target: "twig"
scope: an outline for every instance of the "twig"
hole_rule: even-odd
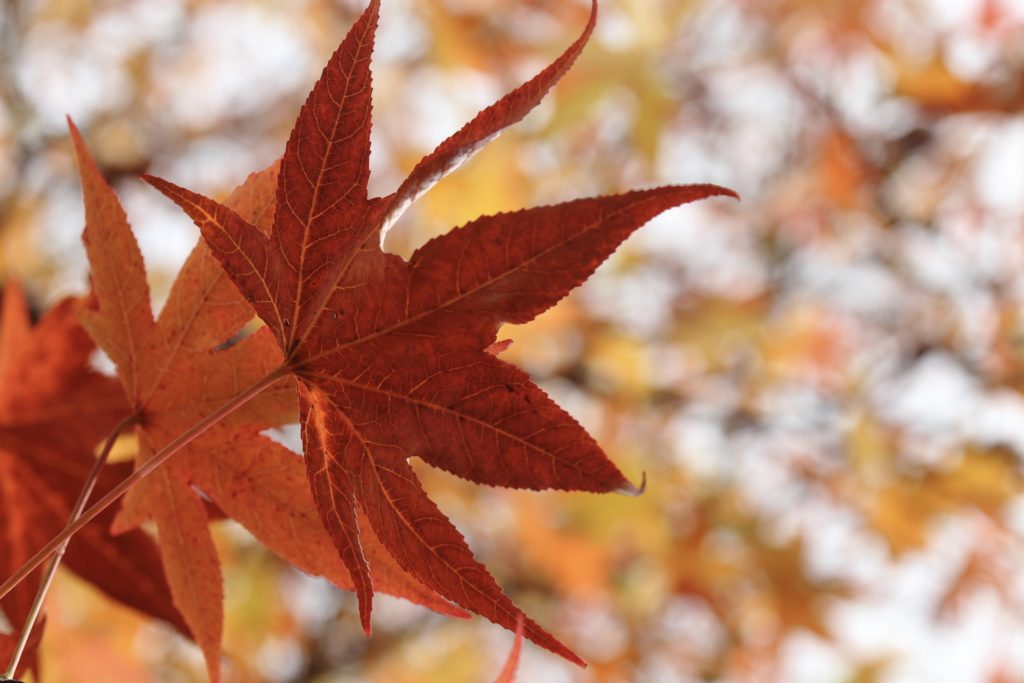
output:
[[[18,667],[57,571],[70,541],[69,537],[62,542],[54,553],[53,557],[43,576],[32,605],[30,609],[6,672],[0,680],[11,679],[16,675]],[[86,479],[72,510],[68,524],[72,524],[80,518],[94,490],[102,470],[117,439],[123,431],[136,422],[136,416],[132,415],[119,422],[110,433],[102,449]]]

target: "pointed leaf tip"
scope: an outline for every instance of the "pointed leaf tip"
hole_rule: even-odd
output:
[[[589,41],[596,26],[598,11],[598,0],[592,0],[591,13],[587,23],[579,37],[553,62],[531,79],[481,111],[458,131],[441,143],[433,152],[422,159],[394,193],[386,198],[386,204],[377,221],[381,241],[408,207],[435,185],[439,180],[457,169],[505,129],[521,120],[537,106],[573,65]]]
[[[740,201],[741,199],[740,195],[732,189],[720,185],[703,183],[701,184],[693,184],[676,186],[682,189],[689,189],[694,192],[699,194],[701,198],[709,198],[717,196],[728,197]]]
[[[498,356],[514,344],[512,339],[505,339],[494,342],[485,348],[485,352],[493,356]]]
[[[642,479],[639,487],[629,482],[625,485],[615,490],[614,492],[631,497],[637,497],[642,495],[645,493],[647,485],[647,476],[646,472],[642,472]]]
[[[379,16],[379,0],[372,0],[330,58],[321,75],[305,100],[288,140],[281,164],[272,240],[285,268],[294,269],[298,276],[285,295],[289,300],[286,308],[273,314],[275,321],[287,328],[282,335],[283,346],[289,349],[315,325],[325,303],[345,271],[347,260],[333,256],[352,252],[375,228],[364,220],[369,207],[368,188],[370,169],[372,114],[372,75],[371,62]],[[282,291],[283,283],[274,283],[272,297]]]
[[[737,192],[729,188],[723,187],[724,186],[711,185],[710,187],[714,188],[718,190],[718,196],[724,196],[729,197],[738,201],[742,201],[741,195]]]

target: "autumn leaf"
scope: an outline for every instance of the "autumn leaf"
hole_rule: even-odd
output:
[[[520,370],[487,353],[502,322],[525,323],[554,304],[585,279],[635,229],[669,207],[730,191],[707,185],[668,187],[484,217],[427,243],[407,261],[381,250],[380,235],[406,205],[502,129],[526,114],[571,65],[594,29],[596,6],[582,37],[546,70],[484,111],[422,161],[395,194],[383,199],[368,198],[371,106],[370,61],[380,2],[373,0],[332,57],[298,117],[282,161],[275,218],[269,236],[230,208],[155,177],[148,180],[180,205],[197,223],[214,254],[272,331],[298,386],[302,431],[309,481],[324,523],[355,581],[363,627],[369,633],[373,567],[365,549],[366,525],[359,525],[360,514],[400,566],[439,594],[512,630],[522,614],[473,555],[461,534],[427,496],[407,460],[413,456],[476,483],[517,488],[637,492],[588,434]],[[524,621],[528,638],[578,664],[582,660],[530,619]]]
[[[8,281],[4,288],[0,328],[0,510],[0,574],[9,575],[67,524],[73,505],[95,462],[92,448],[129,412],[117,383],[91,370],[88,363],[95,346],[75,320],[71,299],[60,302],[33,327],[24,295],[18,285]],[[89,525],[69,545],[65,560],[70,569],[118,601],[170,623],[186,634],[188,630],[172,603],[155,545],[143,531],[112,537],[107,531],[114,515],[111,510]],[[39,586],[39,575],[33,575],[0,601],[0,606],[16,633],[10,636],[0,635],[0,650],[6,663]],[[103,469],[95,491],[101,496],[126,477],[131,467],[127,465],[108,465]]]
[[[176,280],[161,314],[154,318],[141,254],[117,197],[92,160],[76,128],[70,126],[82,177],[86,211],[86,226],[83,237],[92,267],[93,295],[78,312],[84,325],[116,364],[119,377],[138,420],[139,464],[283,361],[281,354],[266,328],[239,341],[234,340],[253,313],[202,242],[195,248]],[[264,429],[295,421],[295,391],[292,380],[283,380],[193,441],[182,454],[131,490],[115,523],[119,530],[134,528],[149,518],[156,521],[159,545],[175,602],[205,653],[212,681],[219,677],[223,616],[223,593],[220,563],[208,527],[209,518],[201,491],[229,516],[242,524],[275,553],[310,574],[321,575],[347,590],[354,585],[317,516],[300,457],[260,433]],[[374,577],[374,587],[453,616],[465,615],[402,571],[367,530],[367,551],[381,569]],[[226,202],[256,225],[270,222],[277,165],[253,175]]]

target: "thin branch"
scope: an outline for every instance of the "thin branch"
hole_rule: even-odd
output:
[[[25,622],[7,670],[2,678],[11,680],[15,675],[54,578],[70,541],[70,537],[62,542],[54,553],[50,564],[46,570]],[[72,510],[68,524],[72,524],[80,518],[95,488],[102,470],[117,439],[124,430],[136,423],[137,415],[131,415],[116,425],[109,435],[102,449],[86,479]]]
[[[157,452],[154,456],[87,510],[75,521],[69,524],[0,586],[0,600],[57,550],[68,539],[83,528],[140,481],[148,476],[171,457],[216,424],[288,374],[290,369],[283,365],[261,379],[248,389],[236,396]]]

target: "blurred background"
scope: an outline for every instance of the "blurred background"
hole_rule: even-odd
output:
[[[527,644],[520,680],[562,682],[994,683],[1024,680],[1024,476],[1024,320],[1024,2],[1003,0],[604,0],[598,32],[578,64],[541,108],[425,197],[389,235],[388,248],[406,256],[422,241],[483,213],[667,183],[714,182],[736,189],[744,201],[713,200],[667,213],[633,236],[588,284],[532,324],[502,331],[516,341],[503,357],[522,366],[587,427],[631,478],[650,482],[642,498],[490,490],[421,467],[426,486],[514,599],[591,663],[583,672]],[[143,248],[158,304],[198,234],[178,210],[136,179],[143,170],[217,197],[279,156],[301,101],[364,3],[345,0],[4,0],[0,13],[0,276],[24,280],[38,307],[87,288],[80,193],[63,117],[71,114],[124,201]],[[513,637],[486,622],[446,620],[402,601],[380,598],[372,641],[361,636],[353,596],[301,575],[266,553],[236,525],[219,523],[227,590],[226,651],[233,680],[326,683],[480,682],[494,679]],[[586,19],[586,3],[548,0],[385,0],[375,60],[374,193],[389,193],[419,158],[481,108],[540,69],[574,39]],[[167,631],[105,602],[67,574],[52,597],[43,657],[44,683],[203,681],[199,651]]]

